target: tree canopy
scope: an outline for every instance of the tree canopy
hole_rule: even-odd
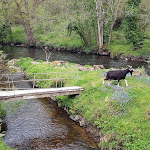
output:
[[[148,4],[148,0],[110,0],[69,0],[50,0],[52,1],[44,0],[0,0],[0,6],[1,9],[0,14],[0,36],[3,37],[3,42],[8,42],[12,40],[11,31],[15,26],[20,25],[24,28],[24,32],[26,36],[26,39],[28,46],[32,47],[36,46],[40,39],[40,35],[47,33],[57,32],[57,31],[69,33],[68,35],[76,34],[80,39],[84,47],[88,48],[91,47],[95,47],[99,53],[106,49],[109,49],[109,46],[112,40],[113,34],[115,31],[122,32],[128,43],[132,43],[134,48],[140,48],[140,44],[142,43],[145,32],[150,26],[150,8]],[[39,33],[38,37],[34,34],[38,32]]]

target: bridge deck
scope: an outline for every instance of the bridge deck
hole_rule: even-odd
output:
[[[23,90],[7,91],[0,91],[0,101],[15,100],[20,99],[18,100],[23,99],[29,99],[38,98],[54,96],[63,95],[69,95],[80,94],[83,89],[83,88],[78,86],[75,86],[71,87],[67,87],[57,88],[53,88],[39,89],[41,88],[27,90]]]

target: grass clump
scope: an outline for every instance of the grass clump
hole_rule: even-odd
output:
[[[106,148],[117,149],[134,149],[138,150],[145,149],[150,149],[150,112],[150,101],[149,97],[150,89],[149,82],[149,78],[146,74],[141,75],[127,76],[126,78],[128,81],[129,87],[126,87],[124,81],[120,82],[121,87],[118,88],[116,84],[114,83],[109,87],[106,82],[105,85],[101,85],[104,78],[104,74],[107,70],[95,70],[91,71],[79,71],[79,80],[67,80],[64,82],[64,86],[80,86],[84,88],[84,91],[79,95],[75,97],[65,96],[61,96],[57,97],[61,105],[67,107],[71,113],[75,114],[79,114],[88,120],[88,122],[100,129],[103,135],[100,140],[100,147]],[[80,69],[73,64],[69,64],[65,66],[53,66],[48,63],[32,64],[30,59],[21,58],[17,63],[17,65],[20,65],[23,69],[29,73],[39,72],[45,72],[49,73],[56,72],[67,72],[63,74],[66,78],[67,74],[69,77],[68,70],[73,71],[77,71]],[[45,84],[39,83],[39,85],[46,87],[48,83],[43,83]],[[44,75],[43,78],[47,78]],[[48,77],[53,77],[52,75]]]
[[[1,140],[2,139],[1,135],[3,132],[1,130],[1,125],[0,126],[0,131],[1,131],[0,134],[0,150],[11,150],[11,148],[6,145],[7,144],[2,141]],[[0,103],[0,125],[3,121],[3,117],[6,115],[6,111],[5,108],[4,108],[2,103]]]

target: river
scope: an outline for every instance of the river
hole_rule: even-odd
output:
[[[49,60],[51,61],[58,60],[66,61],[83,65],[104,65],[104,66],[106,69],[111,68],[118,68],[127,67],[127,65],[131,65],[134,68],[142,67],[143,66],[146,70],[146,71],[150,76],[150,68],[149,68],[147,63],[145,62],[132,61],[122,60],[114,60],[109,58],[111,57],[107,56],[90,55],[80,54],[72,54],[68,52],[53,51]],[[25,48],[21,47],[9,46],[3,46],[1,49],[6,53],[8,54],[7,58],[10,59],[18,59],[21,57],[30,57],[36,60],[45,60],[45,54],[42,50],[38,49]]]

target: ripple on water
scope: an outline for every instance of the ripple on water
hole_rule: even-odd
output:
[[[89,146],[90,144],[83,138],[84,136],[80,133],[79,133],[70,126],[67,119],[66,121],[63,116],[60,116],[58,108],[53,105],[50,103],[46,102],[42,99],[40,100],[35,99],[31,100],[27,100],[27,104],[26,102],[16,113],[12,114],[7,114],[5,118],[5,122],[7,123],[7,127],[8,129],[4,138],[4,141],[10,146],[16,148],[16,147],[20,149],[21,150],[40,150],[51,150],[49,149],[58,150],[78,150],[83,149],[85,150],[94,149]]]

